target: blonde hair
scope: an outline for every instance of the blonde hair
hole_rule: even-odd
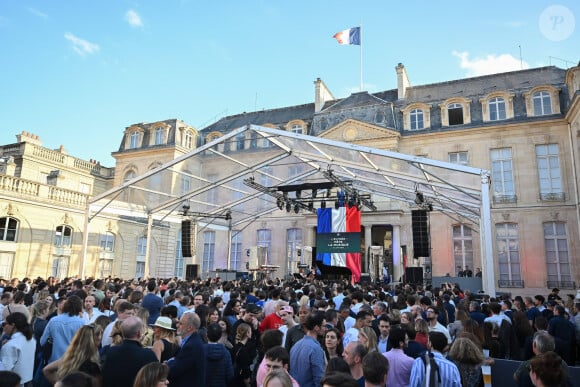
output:
[[[248,333],[251,332],[251,326],[245,323],[241,323],[237,328],[236,333],[236,337],[235,339],[236,343],[240,342],[247,338]]]
[[[415,328],[416,332],[420,332],[426,334],[429,332],[429,327],[428,323],[424,320],[422,319],[418,319],[420,320],[416,320],[415,324]]]
[[[35,318],[37,318],[43,314],[47,312],[49,312],[49,305],[47,301],[43,299],[38,301],[35,304],[31,305],[30,310],[31,322],[34,322]]]
[[[378,342],[376,334],[372,328],[367,326],[364,327],[360,328],[359,329],[359,333],[362,335],[366,338],[367,338],[367,342],[365,345],[368,351],[373,351],[378,349]]]
[[[120,345],[123,341],[124,340],[123,335],[121,331],[121,327],[122,321],[118,320],[116,320],[111,331],[110,336],[112,340],[112,346]]]
[[[98,346],[95,337],[94,326],[90,325],[84,325],[76,333],[67,349],[61,359],[61,361],[57,371],[57,379],[61,379],[65,376],[79,369],[84,362],[89,361],[99,365],[100,360]]]
[[[483,363],[484,358],[481,349],[471,340],[465,337],[458,337],[453,343],[449,352],[449,357],[454,361],[466,364],[474,365],[478,365]]]
[[[293,387],[292,379],[291,379],[286,370],[282,369],[274,370],[267,373],[262,385],[264,387],[268,387],[270,382],[277,379],[283,387]]]

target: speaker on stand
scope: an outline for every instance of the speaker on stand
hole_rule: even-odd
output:
[[[182,220],[181,235],[181,239],[182,257],[192,257],[193,245],[195,242],[195,237],[193,228],[194,226],[192,220]]]
[[[420,257],[430,257],[429,231],[428,214],[428,210],[412,210],[412,223],[413,245],[413,257],[416,259]]]

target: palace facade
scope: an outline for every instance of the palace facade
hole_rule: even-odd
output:
[[[479,226],[466,219],[450,217],[437,211],[429,212],[429,257],[413,258],[417,246],[413,236],[410,205],[390,202],[382,204],[375,212],[362,212],[361,252],[363,256],[363,271],[378,276],[384,263],[397,281],[407,266],[423,267],[425,277],[454,275],[458,266],[493,271],[497,289],[522,294],[545,293],[547,288],[574,289],[580,280],[579,253],[580,208],[579,203],[580,67],[561,69],[551,66],[412,87],[404,65],[396,66],[397,88],[376,93],[360,92],[338,100],[320,78],[314,81],[314,103],[227,116],[200,130],[176,119],[130,125],[123,132],[119,149],[111,153],[117,162],[113,169],[70,156],[63,149],[53,150],[43,147],[39,136],[22,131],[15,144],[0,145],[0,277],[92,276],[143,277],[185,277],[187,265],[194,265],[201,277],[222,268],[243,271],[252,259],[266,259],[268,264],[279,266],[277,277],[296,272],[298,263],[311,265],[310,253],[315,243],[316,216],[307,213],[281,211],[268,213],[233,234],[210,224],[196,229],[191,240],[192,257],[183,257],[181,223],[156,222],[148,229],[147,221],[127,215],[90,214],[86,207],[89,200],[248,124],[423,157],[491,171],[491,223],[494,266],[488,267],[481,262]],[[219,151],[245,162],[266,157],[268,149],[257,137],[219,144]],[[161,175],[149,182],[149,189],[187,192],[191,189],[189,179],[165,180]],[[203,173],[211,181],[211,168],[220,169],[220,165],[210,165]],[[135,192],[119,198],[130,206]],[[207,203],[222,200],[207,194]],[[188,173],[196,175],[194,164]],[[267,256],[255,256],[265,249]]]

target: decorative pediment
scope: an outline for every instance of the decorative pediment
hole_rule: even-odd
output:
[[[378,141],[383,140],[390,140],[388,139],[399,141],[400,135],[398,132],[352,119],[348,119],[322,133],[319,137],[329,139],[346,142],[351,142],[355,143],[360,142],[364,142],[368,140]]]

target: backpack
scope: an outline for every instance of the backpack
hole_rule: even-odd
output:
[[[438,366],[434,359],[434,355],[427,351],[421,356],[421,358],[425,367],[425,377],[423,380],[422,387],[437,387],[441,385],[441,377]]]

